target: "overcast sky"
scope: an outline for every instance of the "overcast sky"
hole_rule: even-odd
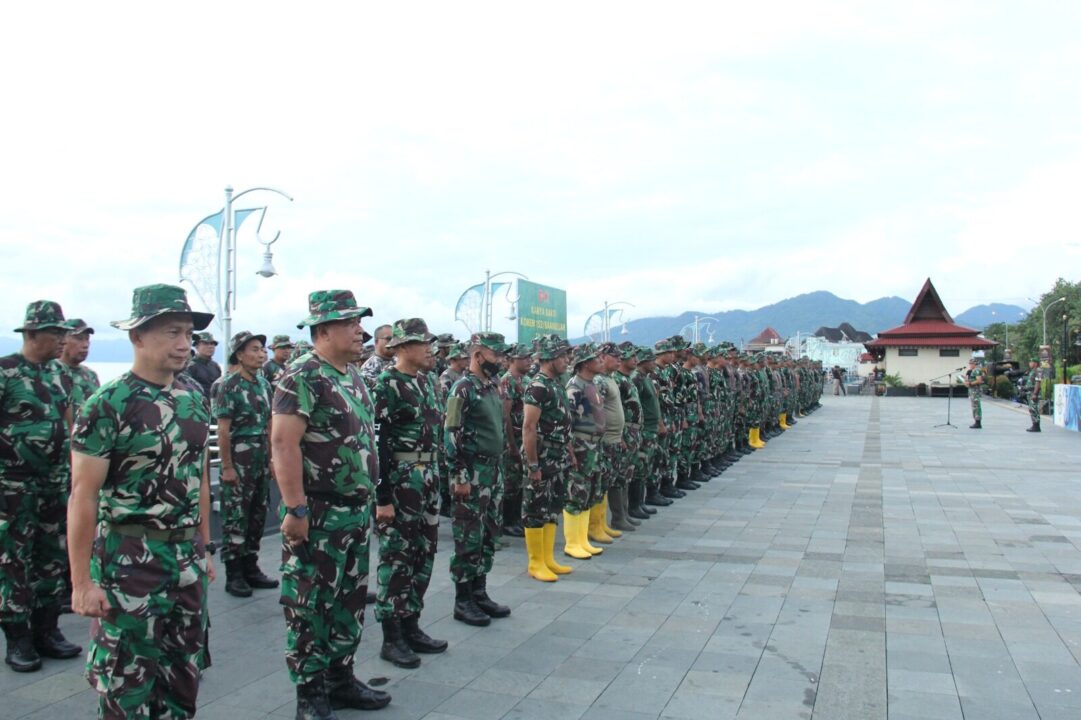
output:
[[[605,300],[635,303],[631,317],[756,307],[819,288],[863,302],[891,294],[911,299],[930,275],[953,314],[983,302],[1026,302],[1078,268],[1081,161],[1081,3],[832,3],[820,1],[781,3],[520,3],[339,4],[321,11],[315,3],[146,3],[12,4],[0,29],[3,105],[0,115],[0,332],[17,326],[28,300],[49,297],[98,327],[128,314],[133,286],[176,281],[179,251],[193,224],[222,206],[223,187],[274,186],[293,195],[295,203],[253,193],[240,205],[269,204],[263,236],[283,231],[274,253],[280,277],[257,279],[261,248],[249,232],[239,237],[239,302],[233,328],[287,333],[306,312],[306,293],[315,288],[348,287],[376,311],[375,323],[422,315],[435,330],[465,331],[452,317],[459,293],[491,271],[514,270],[568,291],[571,336]]]

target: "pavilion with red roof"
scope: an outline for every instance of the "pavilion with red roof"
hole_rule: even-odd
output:
[[[884,362],[887,373],[900,376],[905,385],[931,384],[932,380],[966,365],[973,352],[993,347],[996,343],[980,336],[978,330],[957,325],[945,308],[929,277],[922,288],[901,326],[879,333],[876,339],[864,344],[878,363]]]

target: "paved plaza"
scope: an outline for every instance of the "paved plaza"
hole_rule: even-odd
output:
[[[495,599],[513,606],[513,615],[486,628],[471,628],[450,618],[454,593],[446,570],[452,546],[446,523],[423,621],[431,635],[451,641],[448,653],[425,657],[417,670],[401,670],[377,658],[382,633],[371,618],[357,658],[361,679],[385,679],[394,703],[378,713],[340,711],[341,717],[416,718],[702,719],[945,720],[1079,720],[1081,707],[1081,437],[1045,423],[1042,435],[1025,433],[1028,417],[1013,404],[984,402],[984,431],[969,430],[967,400],[953,401],[954,429],[933,427],[946,419],[946,399],[826,396],[823,409],[626,536],[555,584],[541,584],[526,577],[523,544],[514,538],[498,555],[488,588]],[[284,624],[275,591],[260,591],[248,601],[226,596],[221,578],[210,589],[212,666],[201,685],[199,718],[292,718],[294,695],[283,662]],[[82,661],[46,660],[43,672],[21,675],[0,668],[0,718],[63,718],[93,717],[97,702],[82,676]],[[88,620],[66,615],[61,624],[72,640],[86,642]],[[277,537],[264,543],[264,568],[276,568]]]

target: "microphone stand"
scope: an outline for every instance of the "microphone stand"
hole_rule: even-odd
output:
[[[947,418],[945,423],[938,424],[934,426],[936,428],[948,426],[957,429],[956,425],[952,424],[951,419],[951,413],[952,397],[954,390],[952,379],[952,375],[957,372],[962,372],[965,368],[959,368],[944,375],[929,379],[932,382],[939,380],[943,377],[947,377],[947,387],[948,391],[947,400]]]

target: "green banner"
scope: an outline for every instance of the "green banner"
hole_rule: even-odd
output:
[[[567,338],[567,314],[566,291],[520,279],[518,279],[518,343],[531,343],[536,336],[554,333]]]

